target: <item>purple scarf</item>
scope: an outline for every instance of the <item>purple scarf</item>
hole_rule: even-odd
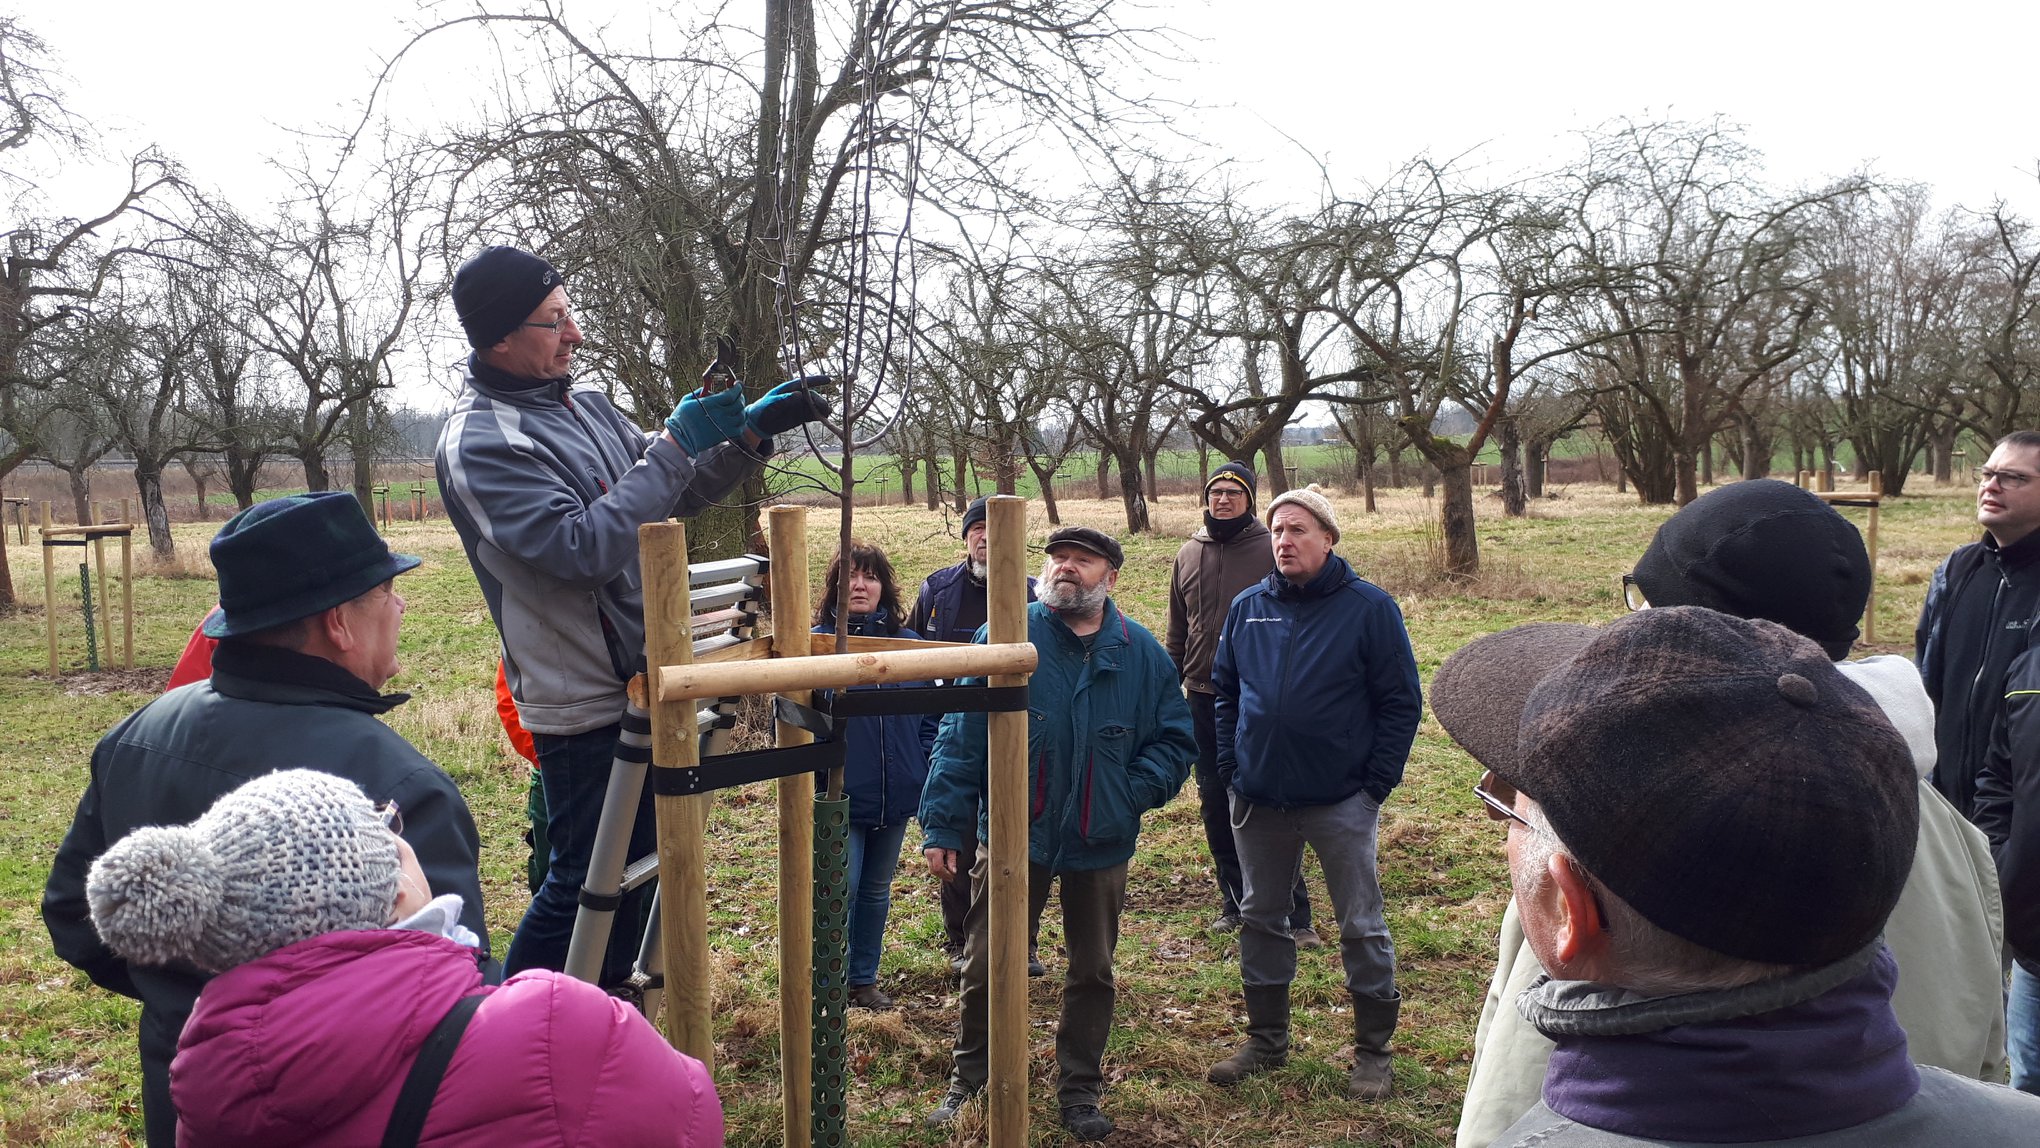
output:
[[[1889,1002],[1897,977],[1897,963],[1881,944],[1865,969],[1835,987],[1798,1003],[1741,1016],[1732,1006],[1719,1011],[1723,1019],[1698,1018],[1651,1031],[1623,1035],[1551,1034],[1557,1046],[1548,1066],[1543,1095],[1549,1108],[1580,1124],[1629,1136],[1714,1143],[1739,1143],[1809,1136],[1850,1127],[1898,1110],[1917,1093],[1920,1080]],[[1722,997],[1725,1005],[1751,988],[1665,999],[1668,1004]]]

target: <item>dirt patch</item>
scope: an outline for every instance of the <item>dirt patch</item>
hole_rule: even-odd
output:
[[[170,674],[168,667],[143,667],[132,670],[83,671],[58,675],[57,681],[65,696],[102,696],[117,693],[157,694],[162,692]]]

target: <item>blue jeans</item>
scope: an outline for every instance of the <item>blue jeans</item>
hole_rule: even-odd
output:
[[[547,810],[546,836],[551,850],[546,875],[514,935],[505,960],[506,976],[534,967],[558,971],[564,967],[615,754],[619,725],[566,736],[533,734]],[[621,984],[628,976],[640,944],[653,885],[648,883],[626,896],[616,915],[599,982],[604,988]],[[651,786],[646,782],[632,828],[629,856],[633,860],[649,853],[657,846]]]
[[[893,825],[876,827],[849,826],[847,873],[852,892],[848,913],[848,986],[876,984],[883,944],[883,937],[889,914],[891,885],[897,869],[906,829],[904,818]]]
[[[2010,1083],[2013,1088],[2040,1095],[2040,979],[2015,962],[2011,973],[2007,1012],[2007,1048],[2010,1067]]]

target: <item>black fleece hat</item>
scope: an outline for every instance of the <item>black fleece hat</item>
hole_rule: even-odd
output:
[[[1652,606],[1701,606],[1742,617],[1771,620],[1819,643],[1832,658],[1845,658],[1857,637],[1871,587],[1871,566],[1862,538],[1854,526],[1814,494],[1784,482],[1766,479],[1735,482],[1698,498],[1662,524],[1633,571],[1637,585]]]
[[[493,346],[515,330],[563,280],[547,261],[531,253],[508,246],[490,246],[461,265],[453,279],[452,296],[456,312],[471,345],[478,350]]]
[[[210,556],[217,574],[220,608],[204,624],[204,633],[213,638],[238,637],[310,616],[353,599],[421,563],[420,557],[390,551],[351,493],[334,491],[287,496],[261,502],[231,517],[210,544]]]
[[[1254,517],[1253,503],[1257,494],[1257,476],[1250,466],[1240,460],[1233,460],[1216,467],[1202,487],[1207,501],[1211,487],[1220,480],[1230,480],[1243,486],[1248,496],[1247,517]]]
[[[967,537],[971,527],[976,524],[985,523],[987,518],[987,496],[980,496],[972,501],[962,516],[960,528],[961,535]]]
[[[1527,626],[1477,639],[1448,658],[1433,681],[1432,701],[1441,725],[1487,767],[1538,803],[1570,854],[1624,901],[1660,928],[1721,954],[1757,961],[1805,966],[1836,961],[1869,943],[1881,930],[1909,875],[1918,832],[1918,788],[1906,745],[1867,693],[1843,676],[1818,646],[1776,624],[1695,608],[1640,611],[1601,628],[1553,624]]]
[[[1119,542],[1108,535],[1093,528],[1081,526],[1067,526],[1052,532],[1042,549],[1047,552],[1060,544],[1074,545],[1106,558],[1114,570],[1121,569],[1124,559],[1123,550]]]

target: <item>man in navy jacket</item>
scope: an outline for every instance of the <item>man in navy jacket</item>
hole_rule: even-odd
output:
[[[1400,781],[1422,711],[1418,672],[1399,609],[1386,592],[1358,577],[1332,550],[1340,535],[1332,504],[1313,488],[1288,492],[1271,501],[1268,515],[1276,572],[1232,602],[1213,666],[1220,773],[1229,782],[1231,819],[1243,877],[1241,967],[1249,1040],[1233,1055],[1210,1068],[1209,1080],[1228,1085],[1286,1062],[1296,946],[1285,924],[1304,845],[1319,855],[1338,921],[1346,984],[1353,1003],[1355,1063],[1349,1079],[1349,1097],[1370,1100],[1387,1096],[1392,1082],[1388,1049],[1401,1002],[1375,859],[1380,806]]]

